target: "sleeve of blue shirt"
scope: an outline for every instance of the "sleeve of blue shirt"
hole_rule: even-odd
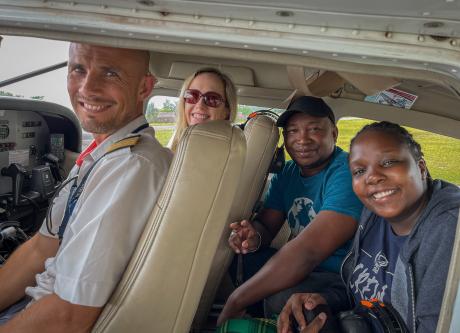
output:
[[[280,178],[281,174],[278,174],[274,175],[269,185],[269,186],[264,202],[264,207],[281,211],[284,211],[283,205],[282,192],[281,186],[282,186]]]
[[[264,204],[264,208],[274,209],[280,211],[285,212],[286,208],[284,206],[284,201],[283,197],[284,189],[285,185],[283,180],[286,176],[288,169],[290,169],[290,165],[293,161],[289,161],[280,173],[274,175],[271,180],[268,190],[265,197]]]
[[[333,170],[330,170],[326,181],[326,185],[323,189],[324,193],[323,194],[324,201],[320,210],[329,210],[353,217],[357,221],[359,221],[363,205],[359,199],[357,198],[352,189],[352,181],[350,172],[347,163],[342,163]]]

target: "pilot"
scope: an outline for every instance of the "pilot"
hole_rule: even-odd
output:
[[[172,154],[155,139],[154,131],[147,123],[143,115],[143,103],[152,91],[155,79],[149,72],[149,53],[145,51],[104,47],[84,44],[72,43],[69,49],[67,88],[73,108],[83,129],[93,134],[94,140],[78,158],[65,186],[54,201],[49,223],[43,223],[40,231],[18,249],[0,269],[0,299],[1,319],[0,332],[89,332],[120,279],[161,190],[167,174]]]
[[[197,71],[186,79],[183,84],[180,92],[177,110],[178,119],[177,119],[175,132],[168,145],[175,152],[178,144],[184,133],[185,129],[189,126],[213,120],[227,120],[234,121],[237,113],[237,98],[236,89],[233,83],[229,77],[217,69],[213,68],[202,68]]]
[[[261,211],[253,222],[245,220],[231,224],[232,232],[229,239],[229,244],[237,254],[242,254],[244,283],[231,294],[219,318],[219,324],[230,318],[242,316],[246,311],[247,307],[270,296],[265,302],[265,315],[269,317],[274,313],[279,313],[291,294],[300,290],[304,292],[308,290],[320,292],[326,288],[344,288],[339,273],[341,263],[347,251],[347,241],[351,239],[356,230],[361,211],[363,206],[353,192],[348,164],[348,154],[336,146],[338,130],[335,124],[335,117],[329,106],[320,98],[303,96],[292,101],[288,108],[277,121],[277,125],[283,128],[283,135],[286,149],[292,158],[284,167],[281,173],[275,175],[271,182]],[[276,250],[269,247],[270,243],[287,219],[291,230],[291,240],[275,254]],[[259,316],[263,315],[261,306],[248,309],[252,315]],[[230,270],[235,277],[236,261],[235,259]],[[328,299],[328,304],[334,307],[334,299]]]

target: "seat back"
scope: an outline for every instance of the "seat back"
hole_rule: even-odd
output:
[[[206,321],[214,300],[221,281],[224,275],[227,271],[233,257],[233,252],[228,245],[228,238],[231,230],[228,225],[233,222],[249,218],[264,186],[266,175],[274,154],[279,138],[279,131],[273,119],[263,115],[258,115],[248,121],[244,129],[247,147],[245,164],[240,179],[238,190],[232,205],[231,211],[228,217],[227,226],[222,235],[216,252],[213,261],[206,285],[193,323],[193,331],[196,332],[200,331]]]
[[[104,332],[117,333],[134,332],[139,333],[148,332],[183,333],[188,332],[204,286],[218,242],[227,223],[227,218],[236,192],[246,153],[245,142],[242,131],[227,121],[215,121],[190,127],[186,132],[175,155],[164,186],[135,251],[117,288],[106,305],[92,332]]]

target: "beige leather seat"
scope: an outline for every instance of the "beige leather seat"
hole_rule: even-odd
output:
[[[189,331],[222,231],[227,227],[227,218],[236,192],[246,153],[246,144],[242,131],[225,121],[215,121],[189,128],[178,148],[162,192],[145,228],[138,245],[121,281],[94,327],[93,332],[125,333],[130,332],[184,333]]]
[[[247,152],[246,161],[240,179],[239,187],[229,215],[227,225],[233,222],[248,218],[251,216],[254,205],[259,198],[265,182],[265,178],[276,148],[279,138],[279,132],[274,120],[269,117],[263,115],[259,115],[249,120],[244,129],[247,145]],[[193,332],[199,332],[205,324],[221,281],[227,271],[233,256],[233,252],[229,247],[227,241],[231,230],[227,227],[224,232],[219,243],[199,306],[193,324]]]

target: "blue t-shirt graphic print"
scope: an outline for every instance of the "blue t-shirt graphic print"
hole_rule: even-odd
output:
[[[287,217],[288,222],[290,227],[292,236],[297,236],[300,232],[305,226],[305,221],[310,221],[314,219],[317,214],[314,208],[314,202],[307,197],[295,198],[292,205],[288,212]]]

